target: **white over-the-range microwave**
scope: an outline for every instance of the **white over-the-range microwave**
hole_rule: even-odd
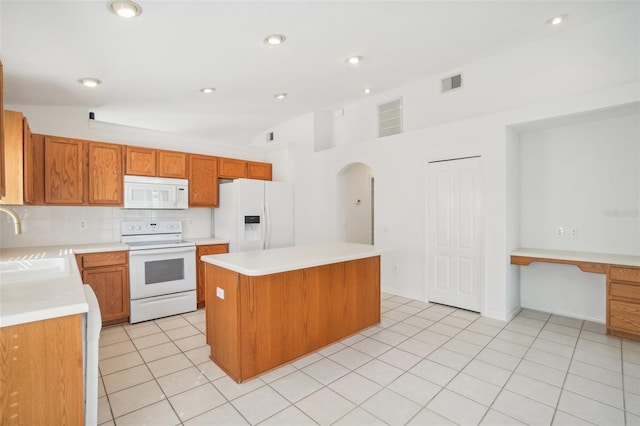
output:
[[[188,209],[188,179],[182,179],[151,177],[136,176],[124,176],[124,209]]]

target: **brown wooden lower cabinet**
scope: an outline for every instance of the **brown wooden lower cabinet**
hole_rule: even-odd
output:
[[[0,328],[0,425],[84,425],[83,370],[83,361],[81,315],[77,314],[46,320],[38,321]]]
[[[607,277],[607,330],[610,334],[630,339],[640,340],[640,268],[627,267],[611,265]]]
[[[214,244],[210,245],[202,245],[196,246],[196,255],[197,277],[197,307],[201,308],[205,306],[205,262],[200,260],[201,256],[217,254],[228,253],[228,244]]]
[[[241,382],[330,344],[380,322],[380,256],[260,276],[248,276],[206,263],[206,326],[207,342],[211,348],[211,359],[236,381]]]
[[[106,252],[76,255],[77,262],[81,272],[83,283],[90,285],[96,295],[101,311],[103,326],[124,322],[128,322],[130,308],[129,285],[128,251],[116,251],[114,252]]]

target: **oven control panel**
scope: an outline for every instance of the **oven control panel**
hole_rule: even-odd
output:
[[[128,221],[121,222],[121,235],[148,235],[157,234],[182,233],[182,221],[178,220],[166,220]]]

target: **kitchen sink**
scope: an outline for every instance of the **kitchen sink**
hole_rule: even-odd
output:
[[[27,260],[22,260],[4,261],[0,262],[0,283],[37,280],[49,278],[59,278],[70,273],[68,259],[64,257],[58,258],[46,258]]]

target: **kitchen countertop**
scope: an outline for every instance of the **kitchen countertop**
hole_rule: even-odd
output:
[[[74,255],[78,253],[83,254],[97,252],[129,250],[127,245],[120,243],[99,243],[95,244],[82,244],[39,247],[26,247],[6,248],[0,250],[0,262],[19,262],[26,268],[39,261],[47,261],[53,259],[61,259],[53,267],[34,272],[29,270],[29,279],[24,278],[19,272],[8,275],[3,275],[0,279],[0,327],[9,326],[88,312],[88,306],[84,293],[82,280]]]
[[[299,269],[359,259],[381,255],[386,250],[378,246],[349,243],[331,243],[319,245],[302,246],[212,255],[200,257],[203,261],[249,276],[259,276]]]
[[[184,238],[184,240],[190,242],[194,242],[197,246],[202,245],[204,245],[228,244],[230,240],[220,238],[212,237],[205,237],[201,238]]]

